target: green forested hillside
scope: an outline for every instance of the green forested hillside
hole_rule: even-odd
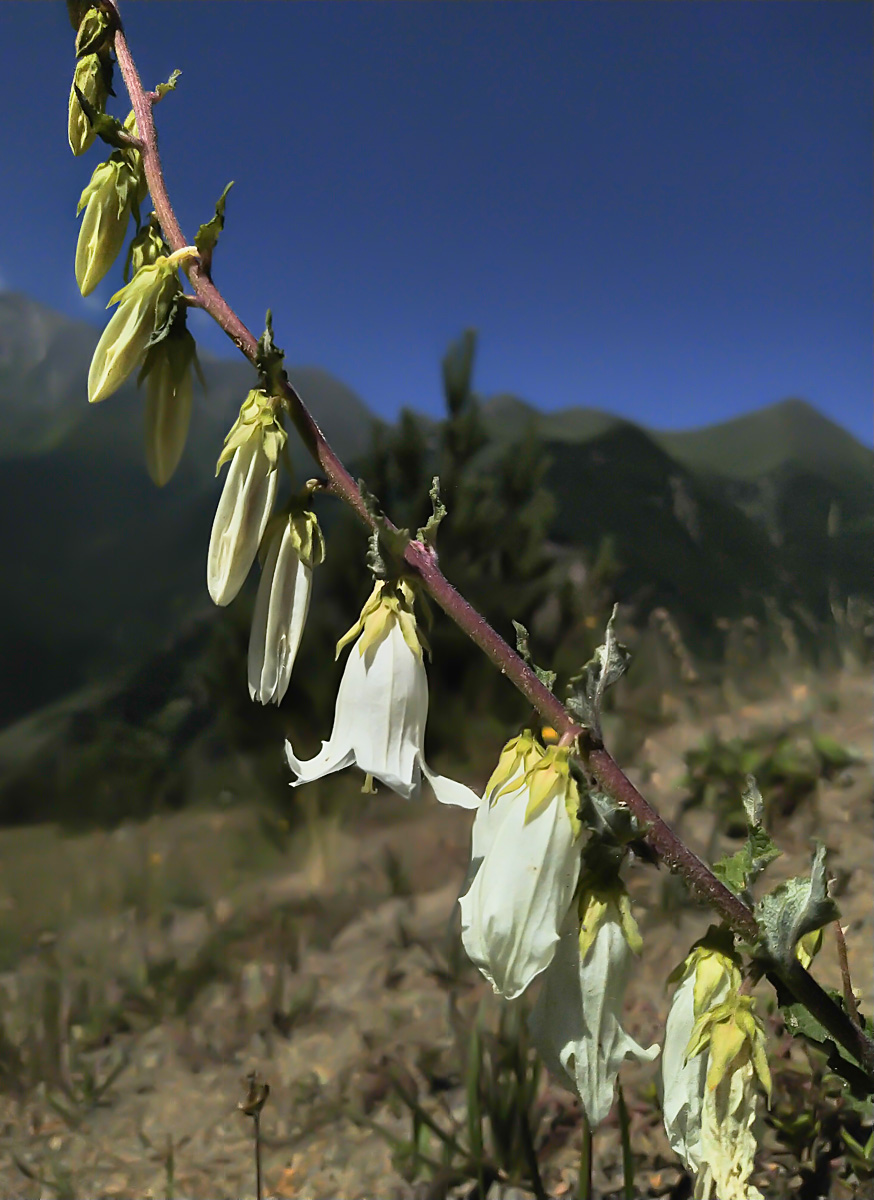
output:
[[[709,430],[666,435],[584,407],[544,415],[507,394],[482,402],[474,390],[473,338],[453,346],[446,360],[447,419],[441,423],[406,412],[393,428],[376,421],[353,391],[319,368],[289,368],[289,375],[336,449],[399,521],[414,529],[427,515],[430,478],[439,473],[450,514],[441,532],[440,558],[449,577],[511,638],[513,618],[528,623],[540,651],[569,671],[589,649],[605,612],[619,600],[628,621],[643,629],[654,609],[667,609],[697,655],[720,656],[725,622],[764,616],[775,606],[812,639],[837,602],[874,593],[869,567],[874,539],[873,453],[805,403],[790,401]],[[254,375],[242,361],[205,360],[208,395],[197,395],[190,439],[178,472],[164,490],[151,485],[142,457],[142,399],[131,384],[99,406],[87,406],[85,378],[98,331],[51,313],[24,297],[2,294],[0,302],[0,539],[10,548],[0,600],[2,620],[0,726],[76,691],[111,681],[107,711],[138,711],[136,697],[149,679],[150,718],[158,719],[179,679],[212,679],[211,688],[241,672],[254,579],[230,611],[212,608],[204,584],[206,545],[221,484],[215,477],[215,457]],[[328,532],[328,561],[317,573],[317,591],[296,681],[283,708],[314,732],[329,720],[337,674],[328,652],[367,594],[363,533],[339,503],[319,498],[320,516]],[[442,620],[433,629],[434,672],[453,681],[454,695],[481,696],[484,711],[499,712],[507,693]],[[239,699],[224,716],[245,731],[252,716],[241,673]],[[446,704],[431,722],[437,738],[450,735],[456,713]],[[202,688],[194,710],[216,714],[227,699]],[[293,456],[304,475],[312,468],[290,434]]]

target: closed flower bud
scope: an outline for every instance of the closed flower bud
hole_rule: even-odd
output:
[[[280,703],[286,692],[309,608],[313,567],[324,560],[324,541],[315,514],[308,511],[289,513],[276,519],[265,533],[266,552],[254,612],[248,652],[248,682],[250,697],[263,704]]]
[[[88,378],[88,402],[95,403],[112,394],[141,363],[154,331],[162,325],[179,290],[176,268],[178,261],[175,255],[168,258],[162,258],[139,271],[132,281],[113,296],[109,303],[118,303],[118,307],[103,332],[93,355]]]
[[[96,168],[88,185],[81,194],[77,214],[86,209],[79,232],[75,262],[75,272],[77,283],[83,296],[90,294],[111,267],[124,243],[131,212],[143,195],[141,167],[130,161],[134,155],[139,159],[138,152],[117,151]]]
[[[151,265],[160,257],[169,255],[169,249],[164,241],[159,223],[154,211],[130,243],[128,262],[131,275],[135,275],[143,266]]]
[[[97,6],[91,6],[83,15],[78,25],[76,40],[76,52],[77,58],[96,52],[105,47],[110,30],[110,21],[107,13]]]
[[[184,318],[178,318],[182,328],[169,334],[149,350],[143,370],[146,380],[145,445],[147,468],[152,479],[159,486],[166,484],[174,473],[184,449],[191,416],[193,393],[192,371],[196,350],[194,339],[184,326]]]
[[[208,590],[214,602],[222,607],[231,602],[239,591],[253,563],[273,507],[278,481],[279,455],[286,440],[286,434],[276,419],[276,401],[261,390],[252,390],[241,408],[240,415],[225,440],[225,447],[219,459],[217,471],[230,458],[230,466],[214,520],[208,552],[207,573]]]
[[[82,107],[76,90],[77,88],[96,111],[101,114],[104,110],[107,94],[105,65],[98,54],[92,52],[79,59],[76,65],[70,93],[68,116],[68,139],[72,152],[78,156],[87,151],[93,143],[96,135],[91,122]]]

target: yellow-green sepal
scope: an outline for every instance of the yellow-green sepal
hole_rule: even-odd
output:
[[[423,650],[424,640],[415,618],[413,589],[407,580],[377,580],[369,597],[362,609],[358,619],[339,640],[336,647],[337,658],[344,647],[357,638],[359,653],[364,654],[366,650],[377,645],[397,621],[407,646],[421,659]]]
[[[244,401],[237,419],[225,439],[224,447],[217,461],[216,476],[220,472],[222,465],[232,459],[237,449],[254,436],[262,437],[264,450],[272,469],[276,469],[282,450],[286,443],[287,435],[277,419],[278,401],[260,389],[251,389]]]

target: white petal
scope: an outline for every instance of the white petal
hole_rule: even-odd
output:
[[[686,973],[674,994],[666,1023],[662,1063],[663,1113],[665,1128],[671,1147],[680,1157],[687,1168],[697,1173],[700,1168],[701,1118],[708,1059],[708,1054],[704,1052],[685,1062],[686,1051],[695,1022],[694,1009],[695,966]]]
[[[294,662],[301,640],[310,602],[312,570],[300,561],[287,523],[284,530],[271,541],[261,578],[255,606],[249,646],[248,669],[250,696],[264,704],[271,702],[279,704],[287,690]]]
[[[393,621],[386,635],[361,656],[357,642],[350,650],[350,660],[358,658],[364,677],[360,703],[350,730],[358,768],[378,779],[407,799],[417,799],[421,788],[420,749],[423,739],[428,707],[427,679],[421,658],[408,647],[397,621]]]
[[[334,745],[332,740],[323,743],[321,752],[310,760],[299,760],[295,755],[289,740],[285,742],[286,761],[296,777],[290,785],[296,787],[302,784],[314,781],[351,765],[355,761],[351,748]]]
[[[420,764],[422,772],[432,788],[438,801],[444,804],[470,809],[475,807],[480,803],[480,799],[473,790],[461,783],[431,771],[424,759],[420,757]]]
[[[628,1056],[651,1062],[659,1052],[658,1044],[645,1049],[624,1031],[619,1020],[632,953],[617,922],[607,919],[598,931],[584,963],[580,962],[577,915],[572,911],[565,923],[560,940],[529,1021],[532,1037],[548,1067],[578,1093],[593,1129],[607,1116],[613,1101],[615,1082],[622,1061]]]
[[[727,1074],[714,1089],[705,1089],[702,1113],[701,1171],[695,1181],[695,1200],[709,1200],[714,1194],[717,1200],[763,1200],[761,1193],[748,1182],[753,1169],[757,1144],[752,1129],[756,1116],[757,1103],[756,1084],[753,1064],[747,1061]]]
[[[490,811],[477,818],[481,823],[473,846],[486,852],[468,892],[460,899],[463,944],[468,955],[501,995],[513,1000],[549,965],[559,940],[559,932],[572,898],[579,871],[580,857],[559,785],[550,801],[529,823],[524,823],[529,791],[523,786],[501,796]]]
[[[216,605],[227,605],[235,598],[250,570],[272,509],[278,482],[278,471],[271,468],[259,435],[255,435],[240,446],[233,455],[213,523],[208,553],[207,578],[209,593]]]
[[[300,760],[295,756],[290,742],[286,741],[286,756],[290,767],[297,777],[291,786],[313,781],[355,763],[355,753],[353,743],[354,726],[365,698],[366,670],[364,660],[358,653],[356,642],[349,654],[340,684],[336,701],[333,727],[330,739],[323,743],[322,750],[311,760]]]

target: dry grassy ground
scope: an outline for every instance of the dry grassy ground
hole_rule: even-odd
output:
[[[188,813],[111,833],[64,839],[46,828],[0,833],[0,945],[3,1030],[0,1045],[0,1196],[245,1198],[254,1194],[252,1122],[237,1110],[247,1072],[256,1069],[272,1088],[263,1115],[265,1194],[278,1197],[410,1197],[415,1189],[393,1168],[389,1146],[361,1116],[399,1134],[409,1131],[409,1116],[392,1091],[389,1071],[399,1072],[441,1122],[464,1115],[460,1037],[484,998],[489,1021],[498,1011],[475,972],[458,958],[454,902],[467,865],[470,814],[424,806],[413,810],[383,793],[367,802],[347,783],[343,822],[327,821],[295,837],[243,806],[216,813]],[[689,711],[649,735],[630,772],[669,820],[677,808],[684,753],[712,728],[726,735],[805,720],[855,748],[864,759],[773,831],[785,854],[770,870],[771,882],[807,870],[813,833],[828,845],[830,869],[839,874],[853,977],[868,1012],[874,995],[872,960],[872,707],[868,677],[798,681],[782,694],[696,713]],[[628,1026],[644,1044],[660,1039],[668,1001],[664,978],[710,921],[707,912],[684,905],[665,915],[666,873],[638,864],[629,879],[644,935],[644,952],[628,998]],[[640,1196],[682,1195],[682,1174],[664,1139],[655,1098],[656,1066],[624,1073]],[[574,1101],[568,1094],[544,1081],[540,1159],[549,1194],[573,1196],[579,1140]],[[614,1194],[621,1181],[618,1125],[614,1114],[595,1135],[595,1185],[600,1195]],[[765,1137],[759,1185],[768,1197],[799,1195],[798,1163],[786,1160]],[[823,983],[840,986],[834,945],[829,939],[814,968]],[[692,813],[686,830],[697,849],[707,846],[711,817]],[[834,1184],[834,1198],[872,1194]],[[799,1055],[784,1042],[774,1043],[775,1058]]]

